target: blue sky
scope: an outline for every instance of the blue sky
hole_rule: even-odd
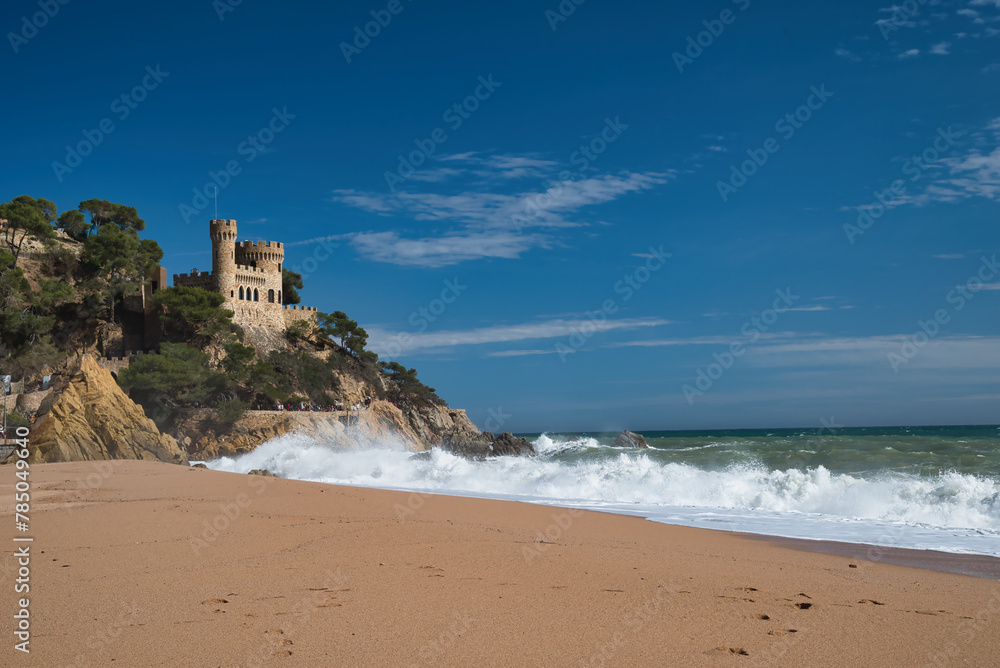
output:
[[[136,206],[162,248],[169,274],[211,268],[207,234],[213,178],[219,185],[219,216],[238,220],[242,237],[286,242],[286,264],[306,275],[303,305],[345,311],[369,330],[373,350],[411,366],[448,401],[496,431],[1000,423],[1000,336],[997,332],[1000,274],[994,264],[1000,232],[1000,0],[931,1],[881,7],[869,3],[643,2],[526,3],[181,1],[172,3],[17,1],[3,5],[3,79],[9,95],[0,174],[3,201],[24,193],[50,198],[65,210],[92,196]]]

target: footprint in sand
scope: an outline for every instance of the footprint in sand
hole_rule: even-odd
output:
[[[784,636],[789,634],[793,634],[799,632],[795,629],[786,629],[788,630],[780,629],[776,629],[768,632],[768,635],[779,637]]]
[[[343,602],[337,600],[337,597],[335,593],[327,592],[327,598],[321,603],[315,607],[319,608],[343,607]]]
[[[771,620],[769,616],[765,614],[758,614],[754,617],[758,620],[765,621]]]
[[[749,656],[749,653],[745,649],[737,647],[738,648],[729,648],[729,653],[742,656]]]
[[[860,604],[880,606],[884,605],[884,604],[875,600],[871,599],[864,599],[857,602]]]
[[[229,602],[228,600],[219,598],[212,598],[214,599],[209,599],[201,602],[202,605],[210,605],[225,604]]]
[[[810,609],[813,605],[812,603],[796,603],[793,607],[800,610],[806,610]]]

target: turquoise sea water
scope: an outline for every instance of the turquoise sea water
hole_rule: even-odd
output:
[[[651,431],[642,433],[652,450],[647,454],[658,462],[683,464],[705,469],[719,469],[734,465],[759,465],[773,470],[822,466],[834,473],[864,476],[876,473],[895,473],[929,476],[950,472],[1000,478],[1000,426],[947,426],[942,427],[893,427],[808,430],[796,429],[697,431]],[[591,441],[601,446],[610,446],[618,433],[546,433],[547,438],[559,442],[575,443]],[[567,461],[596,455],[595,451],[581,450],[570,447],[560,457]],[[534,443],[543,434],[519,434]]]

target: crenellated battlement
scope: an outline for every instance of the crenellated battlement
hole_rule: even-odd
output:
[[[268,273],[268,270],[264,268],[260,268],[246,265],[236,264],[234,268],[238,271],[256,274],[264,274]]]
[[[208,272],[191,272],[193,273],[173,274],[173,278],[175,285],[180,280],[182,281],[192,279],[212,280],[212,273]]]
[[[298,310],[300,311],[317,312],[317,308],[313,307],[309,307],[294,305],[283,305],[283,310],[293,311]]]
[[[263,241],[252,241],[246,240],[241,242],[236,242],[236,247],[251,250],[249,249],[270,250],[283,250],[283,245],[281,242]]]

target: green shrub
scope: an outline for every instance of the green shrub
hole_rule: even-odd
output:
[[[237,398],[220,401],[214,408],[213,412],[216,419],[220,422],[226,424],[232,424],[241,419],[250,406],[247,403]]]

